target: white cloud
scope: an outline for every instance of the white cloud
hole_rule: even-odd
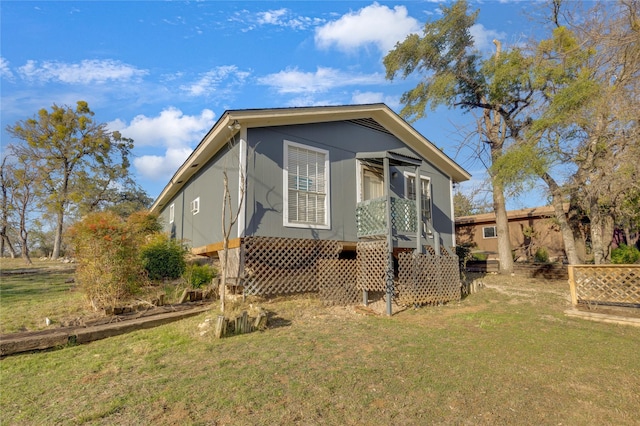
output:
[[[297,30],[304,30],[310,27],[322,24],[325,20],[318,18],[314,18],[295,15],[288,9],[284,8],[274,10],[270,10],[263,12],[259,12],[257,15],[257,25],[270,25]],[[255,27],[250,28],[254,29]]]
[[[506,38],[506,33],[487,29],[481,24],[475,24],[470,27],[470,33],[473,38],[475,47],[481,51],[492,50],[495,48],[493,44],[493,40],[496,39],[500,40]]]
[[[239,69],[233,65],[226,65],[217,67],[205,73],[201,74],[195,82],[185,85],[180,86],[180,89],[186,92],[191,96],[205,96],[213,94],[220,94],[220,87],[223,86],[222,93],[226,93],[230,92],[230,88],[242,85],[249,76],[250,72],[237,70]]]
[[[317,45],[322,48],[328,48],[335,45],[339,50],[349,51],[363,46],[372,45],[376,46],[381,52],[385,54],[394,47],[397,42],[402,41],[411,33],[419,32],[421,27],[417,20],[409,16],[405,6],[396,6],[392,8],[374,3],[356,12],[351,12],[316,29],[315,40]]]
[[[214,112],[208,109],[203,109],[199,116],[184,115],[181,110],[170,107],[165,109],[157,117],[150,117],[139,115],[133,118],[129,124],[119,119],[108,123],[108,129],[120,131],[123,136],[134,140],[134,153],[141,147],[153,147],[160,152],[164,146],[164,155],[142,155],[134,158],[133,164],[139,175],[152,180],[166,180],[168,176],[172,175],[185,160],[206,133],[214,125]]]
[[[27,80],[40,82],[44,83],[52,81],[68,84],[89,84],[104,83],[108,81],[130,81],[139,79],[149,73],[145,70],[142,70],[130,65],[114,60],[84,60],[78,63],[66,63],[55,61],[44,61],[40,63],[30,59],[26,64],[18,68],[18,72],[21,77]]]
[[[384,94],[380,92],[362,92],[356,91],[352,96],[352,102],[356,104],[365,104],[378,103],[383,102]]]
[[[5,58],[1,57],[0,58],[0,77],[5,79],[12,80],[14,76],[9,67],[9,63]]]
[[[208,109],[204,109],[199,116],[184,115],[181,110],[173,107],[165,108],[157,117],[148,117],[144,115],[135,116],[128,125],[119,119],[107,124],[110,129],[120,131],[124,137],[134,139],[135,146],[165,146],[170,147],[196,145],[214,123],[214,112]]]
[[[378,73],[370,74],[351,74],[332,68],[322,67],[318,67],[316,72],[306,72],[300,71],[296,68],[286,70],[260,78],[258,82],[264,85],[273,86],[280,94],[295,93],[317,93],[326,92],[334,88],[356,85],[368,85],[379,84],[384,81],[384,76]]]
[[[133,159],[133,164],[138,173],[145,178],[155,181],[168,181],[168,177],[172,176],[188,157],[194,149],[184,147],[182,148],[171,148],[167,149],[164,156],[152,155],[144,155]]]

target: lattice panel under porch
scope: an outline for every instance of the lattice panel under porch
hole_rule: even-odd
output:
[[[336,241],[301,239],[293,239],[269,237],[248,237],[243,240],[244,262],[244,290],[246,295],[266,295],[287,294],[305,292],[315,292],[319,290],[316,276],[317,260],[322,259],[337,259],[342,245]]]
[[[358,271],[357,286],[359,290],[376,291],[386,291],[386,276],[388,261],[387,240],[377,240],[375,241],[358,242],[356,249],[358,264]]]
[[[358,263],[356,259],[319,259],[317,266],[317,279],[319,287],[319,294],[324,303],[328,305],[347,305],[354,304],[362,299],[362,294],[356,285],[358,270]]]
[[[397,300],[400,305],[414,305],[438,303],[444,303],[460,299],[461,295],[458,265],[458,260],[456,256],[436,256],[430,253],[418,255],[408,252],[398,254],[399,272],[397,291]]]
[[[640,304],[640,266],[633,265],[625,266],[617,265],[587,266],[583,267],[575,265],[574,268],[574,278],[577,300],[580,302],[602,302],[632,304]]]

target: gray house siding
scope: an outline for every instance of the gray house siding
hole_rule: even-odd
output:
[[[162,209],[160,214],[163,220],[165,231],[177,239],[183,241],[190,247],[202,246],[223,240],[221,218],[224,188],[223,181],[223,173],[226,168],[232,201],[237,203],[239,174],[238,170],[239,152],[238,143],[230,151],[227,146],[219,152],[200,169]],[[196,215],[191,212],[190,203],[199,197],[199,211]],[[174,204],[174,224],[169,223],[170,204]],[[231,233],[231,238],[235,238],[238,230],[234,227]],[[236,204],[233,211],[237,210]]]
[[[358,241],[355,212],[357,199],[357,162],[355,158],[358,152],[379,152],[388,150],[414,157],[420,157],[393,135],[348,121],[247,129],[247,144],[253,152],[248,160],[248,179],[245,235],[272,236],[296,238],[329,239],[347,241]],[[283,145],[285,140],[329,151],[330,164],[330,229],[311,229],[287,227],[283,225],[284,198],[283,193]],[[433,210],[432,214],[434,226],[441,235],[444,244],[449,245],[453,243],[452,229],[450,179],[427,161],[422,160],[421,175],[430,178]],[[391,192],[394,197],[406,197],[404,171],[412,172],[416,169],[401,167],[392,167]]]

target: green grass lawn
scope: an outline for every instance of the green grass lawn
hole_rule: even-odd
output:
[[[486,276],[486,289],[455,304],[402,311],[392,317],[363,315],[350,308],[326,308],[315,298],[292,298],[260,303],[271,315],[272,326],[267,331],[216,340],[209,335],[201,336],[198,327],[206,315],[83,345],[53,351],[13,356],[0,360],[0,425],[82,424],[210,424],[227,425],[288,424],[377,425],[472,424],[558,425],[637,424],[640,414],[640,328],[592,322],[563,316],[568,305],[567,283]]]

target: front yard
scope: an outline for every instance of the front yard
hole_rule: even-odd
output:
[[[287,424],[407,424],[636,424],[640,414],[640,328],[592,322],[566,317],[563,311],[570,306],[567,281],[548,281],[487,275],[483,280],[487,287],[455,304],[404,310],[389,318],[350,307],[324,307],[316,297],[282,298],[258,303],[270,313],[269,330],[223,339],[200,335],[198,325],[217,311],[167,325],[60,350],[13,356],[1,360],[0,424],[216,424],[220,425]],[[20,309],[17,296],[10,300],[4,277],[0,288],[3,330]],[[73,301],[77,294],[68,289],[56,293]],[[41,284],[53,289],[62,283],[41,279]],[[38,294],[35,283],[33,291],[22,290],[24,295]]]

